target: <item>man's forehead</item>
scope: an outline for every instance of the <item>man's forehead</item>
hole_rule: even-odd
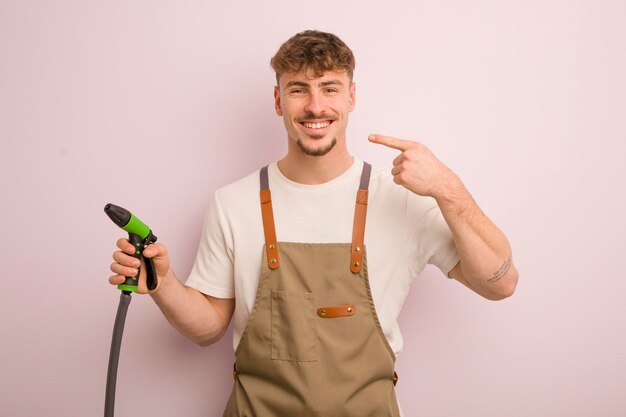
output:
[[[326,71],[320,78],[311,70],[308,71],[301,71],[296,73],[292,72],[288,72],[281,74],[279,80],[280,86],[286,87],[291,85],[314,86],[321,86],[333,84],[346,85],[350,85],[350,79],[346,71]]]

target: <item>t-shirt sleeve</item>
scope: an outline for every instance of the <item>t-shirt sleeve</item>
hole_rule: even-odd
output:
[[[453,239],[452,234],[439,208],[434,199],[430,198],[418,197],[422,201],[409,203],[419,206],[420,215],[415,228],[413,238],[417,243],[417,250],[420,259],[425,260],[425,263],[434,265],[447,277],[449,272],[459,261],[459,255]]]
[[[232,250],[232,241],[229,248],[228,227],[219,203],[219,195],[217,191],[207,209],[204,220],[202,233],[195,261],[190,275],[186,282],[187,286],[194,288],[203,293],[218,298],[235,298]]]

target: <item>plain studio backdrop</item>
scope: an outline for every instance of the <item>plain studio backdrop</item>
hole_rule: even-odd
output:
[[[195,257],[204,212],[214,190],[285,155],[286,137],[281,119],[274,114],[272,91],[275,81],[268,61],[283,41],[295,33],[310,28],[333,32],[345,40],[356,55],[357,104],[348,129],[349,149],[364,160],[388,167],[398,152],[369,144],[367,134],[380,133],[423,142],[461,177],[483,210],[508,236],[521,277],[515,296],[502,302],[486,301],[430,267],[415,280],[400,319],[406,345],[398,361],[398,394],[406,416],[459,417],[626,416],[626,361],[624,256],[626,153],[626,4],[621,1],[338,1],[334,2],[262,1],[48,1],[0,0],[0,159],[2,262],[1,309],[0,416],[84,417],[102,414],[110,340],[119,292],[108,284],[110,258],[118,238],[125,235],[102,212],[108,201],[129,208],[154,229],[156,235],[170,247],[174,272],[185,281]],[[220,416],[232,386],[232,333],[212,347],[200,348],[173,331],[149,296],[134,296],[129,310],[121,353],[116,410],[118,416]]]

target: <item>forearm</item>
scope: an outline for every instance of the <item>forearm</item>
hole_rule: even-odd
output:
[[[517,282],[518,274],[513,264],[511,247],[507,239],[497,226],[487,218],[460,180],[451,183],[435,198],[450,229],[460,257],[460,262],[463,276],[472,289],[489,299],[499,299],[504,298],[512,294]]]
[[[425,145],[388,136],[370,135],[369,141],[400,150],[401,154],[394,159],[391,172],[394,182],[421,196],[429,196],[435,198],[452,233],[454,241],[460,256],[460,268],[456,267],[450,272],[450,276],[457,279],[478,293],[489,299],[500,299],[511,295],[515,288],[517,280],[517,273],[512,262],[511,248],[505,236],[482,212],[456,174],[435,157]]]
[[[150,294],[170,324],[182,334],[202,346],[206,346],[219,340],[227,329],[230,318],[228,313],[216,308],[206,296],[194,289],[183,285],[170,269],[167,275],[161,279],[159,287]]]

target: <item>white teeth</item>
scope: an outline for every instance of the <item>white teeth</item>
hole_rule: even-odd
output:
[[[330,125],[330,122],[312,123],[308,122],[304,122],[303,125],[308,128],[310,128],[319,129],[324,128]]]

